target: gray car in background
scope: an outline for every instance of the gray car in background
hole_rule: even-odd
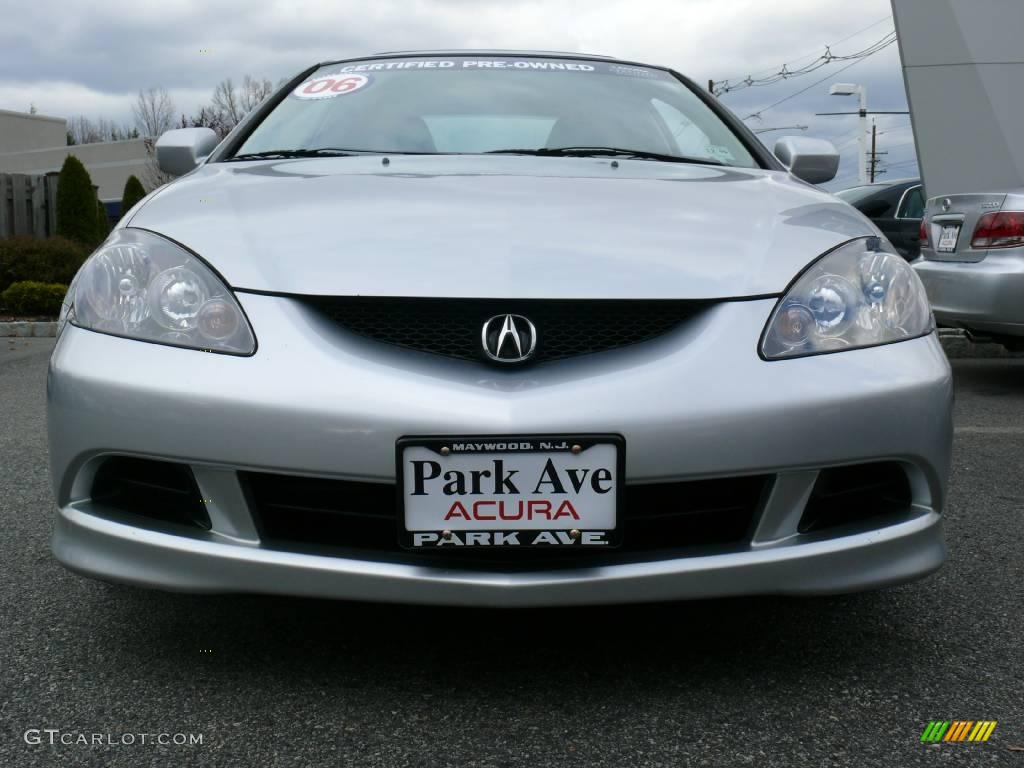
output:
[[[972,337],[997,341],[1012,350],[1024,350],[1024,189],[1003,192],[960,194],[931,198],[927,204],[926,217],[922,226],[922,260],[914,266],[925,285],[937,319],[941,324],[965,329]]]
[[[938,568],[946,555],[941,529],[951,449],[951,376],[919,278],[877,228],[855,209],[812,186],[834,177],[839,158],[828,142],[787,137],[769,154],[744,125],[692,82],[669,69],[591,56],[493,51],[398,53],[317,64],[282,87],[221,142],[206,128],[171,131],[156,146],[162,168],[183,176],[140,201],[84,265],[67,296],[48,376],[49,456],[58,509],[52,548],[60,562],[85,575],[159,588],[197,592],[263,592],[383,601],[495,606],[609,603],[757,593],[822,594],[879,587],[920,577]]]

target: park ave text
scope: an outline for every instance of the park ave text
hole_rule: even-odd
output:
[[[474,527],[485,530],[432,532],[413,533],[413,546],[596,546],[607,545],[604,531],[575,531],[581,518],[571,497],[587,492],[601,496],[614,491],[613,472],[605,467],[576,467],[559,469],[550,458],[545,462],[537,477],[521,479],[519,469],[508,469],[502,459],[491,460],[489,469],[449,470],[443,472],[440,462],[428,460],[411,460],[412,474],[411,496],[428,496],[438,494],[451,500],[442,522],[455,527],[464,527],[456,524],[475,523]],[[495,521],[549,522],[572,530],[503,531],[486,530]],[[520,498],[501,498],[512,495]]]

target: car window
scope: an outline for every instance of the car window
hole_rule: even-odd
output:
[[[923,217],[925,205],[925,201],[922,189],[919,185],[909,189],[905,194],[901,202],[897,214],[897,218],[904,218],[919,219]]]
[[[703,159],[734,166],[759,167],[759,163],[732,129],[689,87],[665,70],[594,60],[521,57],[484,57],[455,56],[366,60],[325,65],[292,90],[251,132],[234,154],[331,148],[374,152],[475,153],[504,150],[579,147],[608,147]]]

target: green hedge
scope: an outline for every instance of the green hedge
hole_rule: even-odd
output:
[[[24,236],[8,239],[0,239],[0,293],[14,282],[30,281],[69,284],[90,252],[88,248],[70,240],[58,237],[43,239]]]
[[[135,176],[131,174],[124,185],[121,207],[121,215],[123,216],[137,203],[146,196],[146,191],[140,180]]]
[[[96,246],[101,239],[98,234],[97,199],[89,173],[79,159],[73,155],[67,155],[59,174],[56,201],[56,220],[57,234],[87,246]]]
[[[30,316],[37,315],[55,316],[59,315],[61,306],[68,289],[68,285],[31,281],[16,282],[0,294],[0,304],[4,305],[8,311],[16,315]]]
[[[96,233],[97,243],[101,243],[109,234],[111,230],[111,225],[104,204],[97,199],[96,204],[97,208],[96,212],[97,214]]]

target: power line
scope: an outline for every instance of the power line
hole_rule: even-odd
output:
[[[903,125],[895,127],[886,127],[885,130],[881,130],[878,132],[880,136],[881,135],[892,133],[896,133],[901,132],[905,130],[911,130],[913,126],[910,123]]]
[[[829,64],[834,61],[846,61],[866,57],[889,45],[895,41],[895,31],[891,30],[883,37],[865,48],[850,54],[840,55],[832,52],[832,45],[826,46],[824,52],[807,63],[797,67],[796,65],[801,59],[784,64],[777,70],[765,70],[765,76],[748,75],[736,80],[727,79],[709,82],[709,88],[713,94],[719,95],[751,87],[761,87],[808,74]],[[849,39],[874,26],[887,20],[887,17],[844,39]]]
[[[750,114],[742,119],[746,120],[753,118],[760,118],[764,112],[768,111],[791,99],[804,93],[858,64],[892,44],[896,40],[894,35],[891,40],[880,48],[876,48],[873,52],[848,64],[825,77],[818,80],[808,86],[777,101],[767,107]]]
[[[778,67],[773,67],[745,76],[729,78],[717,81],[714,81],[715,85],[723,84],[727,84],[731,81],[737,80],[743,83],[757,78],[758,76],[785,70],[806,59],[818,60],[823,55],[815,51],[799,57]],[[873,28],[886,21],[891,20],[892,16],[888,15],[857,31],[825,47],[826,51],[833,47],[849,40],[868,30]]]
[[[772,85],[781,81],[791,79],[811,73],[820,69],[835,61],[845,61],[864,58],[892,44],[896,40],[895,33],[891,33],[885,37],[869,47],[850,55],[840,56],[834,55],[829,52],[815,61],[797,70],[791,70],[785,69],[771,76],[757,81],[749,80],[737,85],[721,85],[717,87],[711,83],[712,92],[719,95],[749,87],[758,87]]]

